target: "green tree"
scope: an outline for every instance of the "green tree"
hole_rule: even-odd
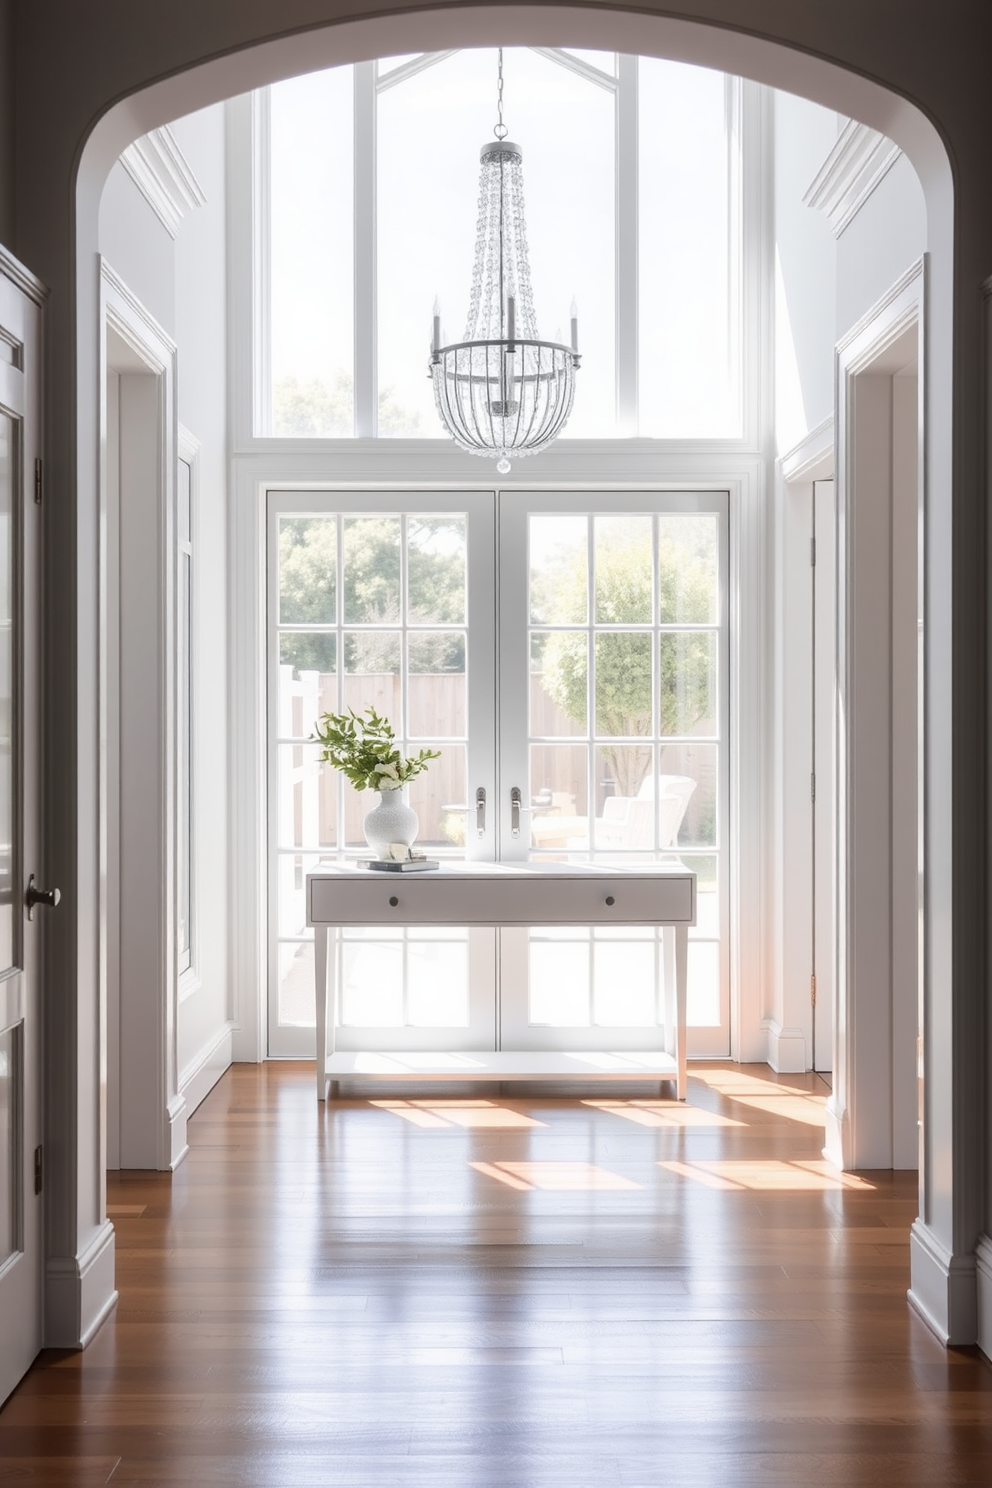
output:
[[[344,622],[384,627],[383,632],[365,631],[348,635],[346,664],[352,671],[392,671],[398,669],[399,655],[395,634],[385,629],[400,624],[400,523],[398,517],[351,517],[344,522]],[[337,618],[337,520],[317,516],[282,517],[279,534],[279,619],[285,625],[333,625]],[[420,515],[407,519],[408,618],[425,625],[463,625],[465,620],[464,524],[459,517]],[[465,645],[460,634],[427,630],[417,633],[411,649],[411,665],[421,672],[463,670]],[[334,671],[333,637],[325,634],[283,634],[280,659],[301,669]]]
[[[329,386],[319,378],[302,382],[293,376],[282,378],[273,388],[273,432],[278,437],[313,438],[354,438],[354,396],[352,375],[340,370],[334,376]],[[417,436],[420,432],[420,414],[410,412],[397,403],[392,388],[380,391],[378,402],[378,433],[384,437]]]
[[[618,794],[634,797],[651,766],[651,745],[638,746],[635,740],[652,735],[652,642],[648,631],[598,631],[595,640],[595,733],[619,740],[597,746]],[[687,734],[713,713],[712,633],[701,631],[661,632],[658,682],[662,735]],[[648,625],[653,607],[651,545],[646,533],[597,543],[595,613],[597,623],[609,625]],[[713,588],[712,563],[705,552],[687,557],[686,546],[662,535],[658,555],[659,607],[662,623],[696,624],[710,620]],[[543,650],[542,686],[568,717],[585,727],[587,713],[588,643],[586,631],[551,631]],[[540,613],[552,624],[569,624],[586,610],[587,561],[584,548],[570,552],[540,580]]]

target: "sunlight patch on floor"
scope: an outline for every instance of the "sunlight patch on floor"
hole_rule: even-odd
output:
[[[650,1127],[743,1127],[745,1123],[720,1114],[684,1103],[647,1100],[583,1099],[581,1104],[618,1116],[640,1125]]]
[[[546,1123],[488,1100],[403,1100],[382,1099],[369,1101],[372,1106],[385,1110],[417,1126],[449,1129],[453,1126],[474,1129],[497,1129],[545,1127]]]
[[[507,1161],[495,1163],[473,1162],[469,1165],[482,1174],[496,1179],[516,1189],[533,1189],[574,1192],[612,1190],[638,1190],[643,1186],[609,1170],[584,1162],[546,1161]]]
[[[825,1102],[828,1092],[821,1094],[786,1085],[776,1080],[749,1074],[741,1069],[719,1067],[693,1069],[690,1077],[725,1095],[754,1095],[793,1096],[821,1102]]]
[[[820,1128],[825,1128],[825,1098],[812,1095],[791,1093],[772,1095],[735,1095],[731,1097],[735,1102],[748,1108]]]
[[[811,1191],[844,1190],[873,1191],[875,1185],[853,1174],[838,1171],[824,1160],[756,1160],[715,1160],[691,1162],[661,1161],[658,1166],[678,1176],[691,1179],[711,1188],[747,1191]]]
[[[695,1071],[692,1078],[699,1080],[721,1096],[753,1110],[822,1128],[825,1124],[825,1109],[828,1091],[822,1093],[799,1089],[735,1069],[718,1068]]]

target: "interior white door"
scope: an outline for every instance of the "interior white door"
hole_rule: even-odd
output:
[[[837,707],[836,618],[836,514],[833,479],[813,482],[813,532],[815,561],[812,567],[813,604],[812,728],[813,748],[812,772],[815,783],[812,806],[813,860],[812,969],[814,981],[812,1068],[827,1073],[833,1069],[833,1023],[835,996],[836,872],[835,792]]]
[[[508,492],[500,495],[500,859],[645,865],[676,856],[698,874],[698,922],[690,933],[687,1044],[690,1055],[729,1056],[728,729],[729,710],[728,495],[724,492]],[[537,928],[501,931],[501,1047],[660,1048],[665,975],[673,972],[663,932],[647,929]]]
[[[30,1365],[42,1344],[42,1081],[39,973],[41,907],[27,918],[27,888],[42,889],[39,826],[40,585],[39,580],[41,508],[35,499],[36,461],[40,455],[40,309],[36,303],[0,271],[0,1320],[0,1402],[7,1396]]]
[[[358,792],[331,766],[321,764],[311,736],[319,713],[374,707],[392,722],[404,753],[435,747],[441,756],[409,786],[409,801],[420,817],[419,845],[432,856],[492,860],[495,854],[495,500],[493,492],[374,491],[271,491],[268,498],[270,959],[269,1054],[312,1058],[314,1051],[313,937],[306,927],[304,882],[321,859],[368,854],[361,823],[376,801],[373,791]],[[334,936],[328,976],[337,984],[337,1049],[493,1049],[496,1040],[495,931],[487,929],[345,928]]]

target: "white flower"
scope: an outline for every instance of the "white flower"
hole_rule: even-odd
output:
[[[398,781],[399,777],[397,771],[396,765],[389,762],[375,765],[375,773],[380,777],[384,776]]]

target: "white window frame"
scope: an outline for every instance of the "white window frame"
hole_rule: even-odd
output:
[[[559,439],[551,449],[517,466],[504,482],[572,489],[684,489],[688,486],[727,489],[730,494],[730,701],[731,1055],[738,1060],[764,1060],[768,1049],[768,948],[764,940],[764,886],[773,843],[768,825],[772,804],[765,663],[772,614],[765,591],[770,519],[767,498],[772,397],[771,327],[761,330],[760,310],[773,290],[770,206],[760,201],[772,126],[771,91],[746,80],[740,84],[742,265],[740,323],[742,339],[743,437],[735,440]],[[234,913],[231,949],[235,1059],[265,1058],[267,949],[265,655],[265,493],[274,487],[361,489],[493,489],[490,466],[444,439],[276,439],[255,434],[256,370],[267,349],[255,333],[265,319],[263,263],[268,244],[258,225],[267,183],[258,180],[256,144],[268,125],[257,93],[227,102],[230,402],[232,447],[230,574],[232,657],[231,864]]]
[[[232,364],[252,381],[248,389],[235,389],[235,442],[238,449],[264,448],[271,444],[295,447],[357,445],[376,439],[378,402],[376,298],[377,270],[376,189],[376,124],[378,95],[455,54],[449,51],[420,56],[380,77],[374,61],[354,63],[354,320],[354,439],[273,439],[270,337],[270,184],[271,92],[266,88],[228,105],[236,120],[230,165],[243,179],[232,198],[250,197],[252,228],[241,257],[249,258],[251,321],[243,333],[248,360]],[[757,190],[746,189],[761,180],[764,90],[754,83],[727,75],[725,108],[728,122],[730,251],[740,248],[740,272],[732,277],[729,320],[730,345],[739,369],[740,438],[650,441],[653,447],[755,449],[759,442],[761,391],[757,328],[766,223],[761,221]],[[612,93],[615,99],[616,347],[617,437],[603,440],[559,440],[559,444],[615,446],[627,439],[638,439],[638,58],[617,53],[614,77],[559,48],[534,48],[540,55]],[[389,443],[421,450],[433,440],[418,439]]]

